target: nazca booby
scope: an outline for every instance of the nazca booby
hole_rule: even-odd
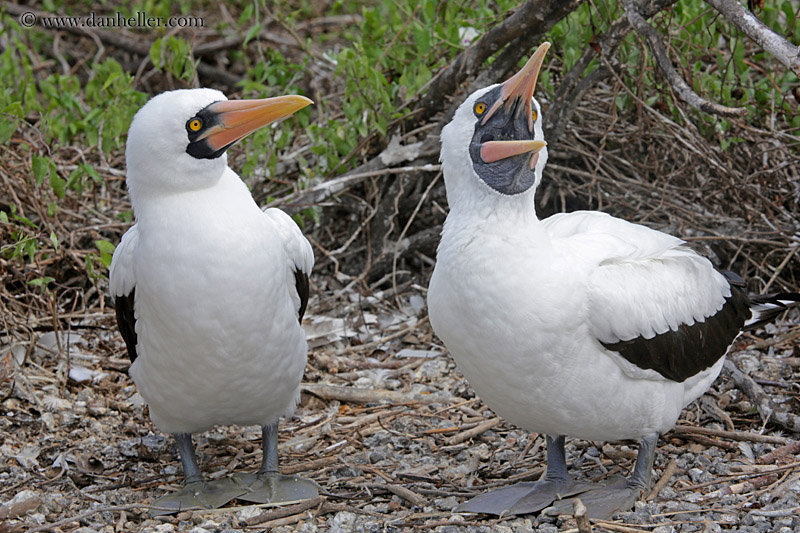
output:
[[[110,289],[115,298],[118,323],[131,361],[130,373],[149,408],[151,418],[159,429],[174,435],[184,470],[185,488],[154,501],[153,506],[174,511],[191,507],[217,508],[236,497],[262,503],[316,497],[315,483],[277,473],[277,430],[279,417],[294,412],[307,356],[306,336],[300,325],[308,298],[310,273],[314,263],[313,250],[294,221],[279,209],[261,210],[238,175],[227,164],[226,149],[254,130],[285,117],[313,102],[302,96],[292,95],[256,100],[229,101],[220,91],[209,89],[167,91],[151,99],[137,112],[130,127],[126,148],[127,182],[136,222],[124,235],[114,254],[110,270]],[[264,458],[259,474],[205,481],[197,462],[191,434],[221,424],[262,425]]]
[[[571,495],[579,494],[591,517],[604,517],[629,508],[649,485],[658,436],[673,427],[683,407],[704,393],[721,370],[725,353],[743,327],[753,326],[774,317],[800,294],[748,297],[743,280],[734,274],[719,271],[675,237],[598,212],[581,211],[537,219],[534,195],[547,160],[540,105],[531,95],[549,43],[540,46],[520,72],[505,82],[478,90],[467,98],[441,133],[441,159],[449,206],[428,294],[429,317],[432,326],[477,394],[499,415],[528,430],[546,434],[547,471],[538,482],[516,484],[483,494],[457,507],[457,511],[512,515],[547,510],[552,513],[572,512]],[[591,440],[639,439],[641,444],[632,476],[620,486],[601,486],[573,481],[566,470],[564,435]]]

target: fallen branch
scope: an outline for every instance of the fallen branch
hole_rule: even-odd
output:
[[[573,502],[573,513],[576,520],[577,528],[579,533],[592,533],[592,530],[587,513],[587,509],[580,499],[581,498],[575,498]]]
[[[266,522],[293,516],[297,514],[302,513],[319,505],[324,501],[323,497],[319,496],[310,500],[307,500],[291,506],[261,513],[244,521],[247,526],[255,526]]]
[[[710,4],[737,28],[749,37],[793,72],[800,78],[800,46],[795,46],[761,22],[753,13],[745,9],[737,0],[706,0],[706,3]]]
[[[755,442],[769,443],[783,445],[787,444],[791,441],[784,437],[773,436],[743,431],[733,431],[721,430],[683,425],[677,425],[672,431],[679,434],[695,434],[715,436],[733,440]]]
[[[407,501],[413,506],[419,507],[423,507],[427,500],[413,491],[401,485],[394,483],[368,483],[361,485],[370,488],[376,488],[384,490],[394,494]]]
[[[720,105],[705,99],[696,94],[680,76],[672,65],[658,32],[648,24],[637,8],[633,0],[622,0],[629,21],[636,31],[645,37],[660,69],[675,92],[690,105],[701,111],[730,118],[739,117],[747,113],[747,108],[734,108]]]
[[[719,489],[702,496],[699,500],[704,502],[710,500],[723,497],[732,494],[741,494],[748,493],[775,482],[779,479],[777,474],[768,474],[768,475],[756,477],[739,483],[724,486]]]
[[[622,525],[618,523],[600,519],[590,519],[592,523],[601,526],[601,527],[612,531],[616,531],[622,533],[650,533],[651,530],[647,529],[642,529],[634,528]]]
[[[645,499],[646,501],[650,501],[656,498],[661,490],[666,487],[671,478],[677,473],[678,469],[677,463],[674,458],[671,458],[667,466],[661,476]]]
[[[336,463],[340,461],[340,458],[336,456],[327,456],[313,460],[281,467],[281,473],[289,475],[307,471],[318,470],[322,468]]]
[[[800,432],[800,416],[778,408],[772,401],[768,394],[749,376],[743,373],[729,358],[724,364],[724,368],[737,385],[754,403],[764,423],[771,422],[780,427],[795,432]],[[789,440],[785,439],[778,444],[787,444]]]
[[[800,452],[800,441],[793,441],[776,449],[771,452],[757,458],[757,462],[760,464],[770,465],[776,462],[778,459],[785,458],[796,455]]]
[[[685,438],[708,447],[716,447],[731,451],[739,449],[738,445],[728,441],[724,441],[697,434],[685,434]]]
[[[447,445],[452,445],[461,443],[476,437],[484,433],[495,426],[501,423],[502,419],[499,417],[495,417],[472,428],[457,434],[447,440]]]

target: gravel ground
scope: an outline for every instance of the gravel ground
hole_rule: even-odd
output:
[[[361,297],[353,292],[329,290],[325,281],[317,279],[317,293],[305,322],[311,346],[303,399],[294,418],[281,424],[281,466],[285,473],[297,473],[315,480],[322,488],[321,498],[282,509],[266,506],[236,506],[219,511],[185,512],[172,517],[149,518],[146,506],[153,498],[180,486],[182,475],[173,443],[150,423],[146,407],[126,373],[127,362],[110,313],[85,318],[81,328],[57,341],[52,332],[42,334],[35,346],[15,346],[0,359],[1,441],[0,486],[0,532],[33,531],[91,531],[202,532],[268,530],[276,532],[431,531],[444,533],[578,531],[574,518],[531,516],[502,519],[451,512],[457,504],[489,487],[537,477],[544,466],[544,437],[523,431],[500,420],[476,397],[427,324],[423,290],[414,286],[403,287],[398,298],[387,293]],[[684,410],[678,428],[660,439],[654,478],[660,490],[610,522],[593,522],[593,531],[695,531],[800,532],[800,460],[796,434],[762,423],[753,400],[739,390],[729,375],[722,375],[707,395]],[[798,375],[797,314],[764,337],[779,340],[768,347],[757,337],[741,337],[731,360],[765,389],[776,408],[798,412]],[[256,469],[261,457],[259,428],[222,427],[194,436],[203,470],[214,477]],[[593,481],[628,472],[635,456],[635,442],[605,443],[568,439],[568,463],[576,475]]]

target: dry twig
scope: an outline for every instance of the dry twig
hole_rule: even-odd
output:
[[[734,362],[730,360],[726,360],[724,364],[724,368],[741,390],[752,400],[765,424],[771,422],[781,427],[797,433],[800,432],[800,416],[779,408],[773,403],[769,395],[749,376],[745,374],[738,368]]]
[[[800,78],[800,46],[795,46],[761,22],[753,13],[745,9],[737,0],[705,0],[740,30],[757,43]]]
[[[701,111],[730,118],[739,117],[747,113],[747,108],[732,108],[709,101],[696,94],[674,69],[669,58],[663,43],[657,31],[647,23],[638,10],[633,0],[623,0],[627,17],[633,27],[646,38],[650,48],[654,55],[658,65],[672,87],[681,98],[692,106]]]

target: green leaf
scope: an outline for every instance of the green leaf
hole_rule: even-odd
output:
[[[115,250],[115,245],[107,240],[95,240],[95,244],[97,248],[101,253],[105,253],[112,254]]]
[[[35,182],[37,186],[40,186],[48,176],[48,173],[50,158],[43,156],[34,155],[32,159],[32,170]]]
[[[247,32],[244,40],[242,46],[244,46],[255,37],[260,33],[262,27],[261,24],[256,24],[251,26]]]
[[[50,236],[50,240],[54,247],[55,252],[57,253],[59,248],[59,243],[58,238],[55,232],[51,232]]]
[[[96,240],[95,245],[100,252],[100,261],[106,268],[110,267],[112,261],[115,248],[114,244],[106,240]]]
[[[30,285],[40,287],[45,289],[48,284],[54,281],[54,278],[47,276],[29,280],[28,283]]]
[[[16,131],[19,121],[16,119],[10,119],[6,116],[0,114],[0,145],[4,144],[10,140],[13,135]]]
[[[56,173],[54,172],[50,174],[50,183],[51,187],[57,196],[61,199],[65,198],[66,188],[67,182]]]
[[[112,73],[106,80],[101,89],[103,91],[104,91],[118,78],[121,73]]]
[[[164,49],[163,42],[163,38],[158,38],[153,43],[150,48],[150,60],[154,66],[160,69],[163,65],[163,55]]]

